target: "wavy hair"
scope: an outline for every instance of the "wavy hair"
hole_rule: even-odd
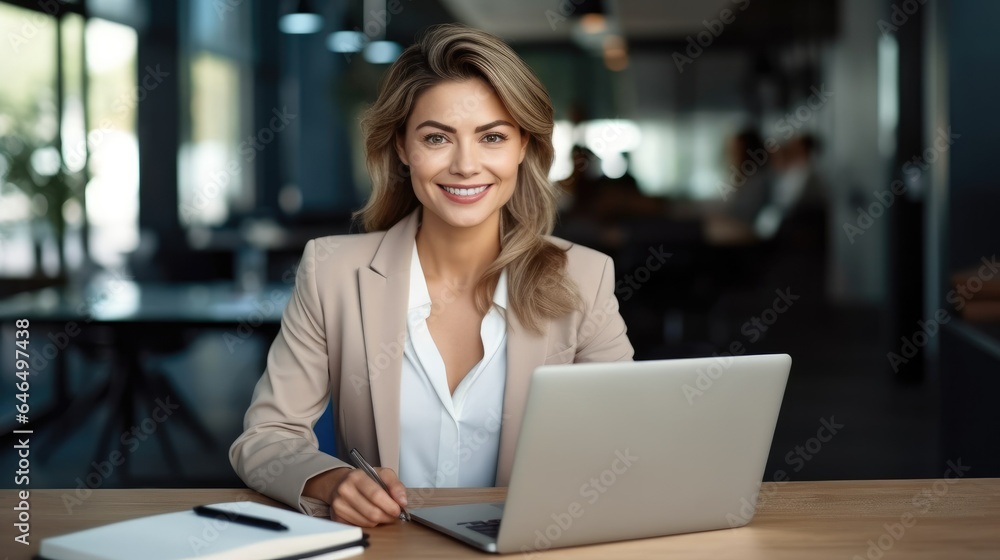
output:
[[[491,87],[528,139],[525,157],[518,170],[516,187],[511,198],[500,211],[500,253],[476,284],[474,296],[477,310],[484,315],[492,304],[492,294],[504,269],[508,272],[509,306],[526,329],[537,334],[543,333],[545,320],[561,317],[580,307],[578,289],[566,274],[566,252],[545,238],[553,231],[556,215],[557,188],[547,179],[553,159],[552,135],[554,115],[548,92],[528,67],[507,44],[493,34],[458,24],[432,26],[392,64],[383,78],[376,101],[365,113],[361,121],[367,166],[372,182],[372,193],[365,206],[354,214],[366,231],[387,230],[420,205],[411,186],[407,167],[402,163],[394,147],[395,136],[405,130],[405,124],[419,95],[438,83],[479,78]],[[459,103],[454,110],[472,112],[476,108]]]

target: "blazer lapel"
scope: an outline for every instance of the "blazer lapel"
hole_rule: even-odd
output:
[[[513,462],[514,454],[525,408],[531,376],[535,368],[545,361],[547,344],[546,336],[531,333],[522,326],[514,313],[510,312],[508,316],[507,361],[507,375],[505,385],[497,470],[496,486],[508,486]]]
[[[378,450],[377,465],[398,471],[400,435],[400,388],[403,351],[406,335],[406,316],[411,256],[419,218],[419,208],[387,231],[368,269],[359,270],[358,278],[363,332]]]

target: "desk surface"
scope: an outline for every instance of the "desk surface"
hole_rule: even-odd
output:
[[[542,558],[630,559],[634,558],[777,559],[864,558],[951,559],[1000,559],[1000,479],[956,479],[949,483],[943,480],[857,481],[765,483],[757,514],[748,527],[549,551],[536,556]],[[247,499],[275,505],[271,500],[247,489],[145,489],[137,490],[97,490],[68,513],[63,496],[73,496],[73,490],[31,490],[31,546],[14,544],[13,508],[16,503],[14,490],[0,490],[0,523],[4,552],[11,560],[30,557],[37,551],[41,538],[139,516],[181,510],[198,504]],[[491,558],[418,524],[399,522],[368,530],[372,544],[361,558]],[[429,505],[502,500],[506,489],[464,489],[411,490],[411,505],[422,498]]]

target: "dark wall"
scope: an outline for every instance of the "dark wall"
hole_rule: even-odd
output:
[[[1000,123],[996,115],[996,92],[1000,90],[1000,65],[998,61],[995,22],[1000,20],[1000,2],[984,2],[977,0],[951,0],[948,27],[949,109],[952,132],[961,135],[951,147],[949,166],[950,213],[949,218],[950,239],[948,245],[951,262],[946,264],[951,270],[974,265],[984,256],[992,255],[1000,250],[1000,221],[996,218],[1000,200],[997,151],[1000,146]]]

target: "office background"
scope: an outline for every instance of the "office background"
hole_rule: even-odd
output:
[[[538,74],[555,103],[557,159],[550,175],[565,192],[557,234],[606,252],[616,259],[617,291],[638,360],[787,351],[794,361],[765,476],[783,472],[792,480],[940,477],[952,460],[971,466],[971,476],[1000,476],[995,395],[1000,387],[1000,284],[994,149],[999,144],[992,93],[999,84],[992,23],[1000,16],[1000,4],[986,0],[510,0],[335,0],[306,2],[251,0],[10,0],[0,2],[0,370],[3,381],[1,462],[16,470],[10,432],[17,427],[15,320],[27,318],[31,325],[30,423],[35,429],[32,487],[238,486],[226,457],[273,337],[306,239],[357,230],[349,218],[369,192],[357,121],[388,64],[429,24],[458,21],[496,33],[509,42]]]

